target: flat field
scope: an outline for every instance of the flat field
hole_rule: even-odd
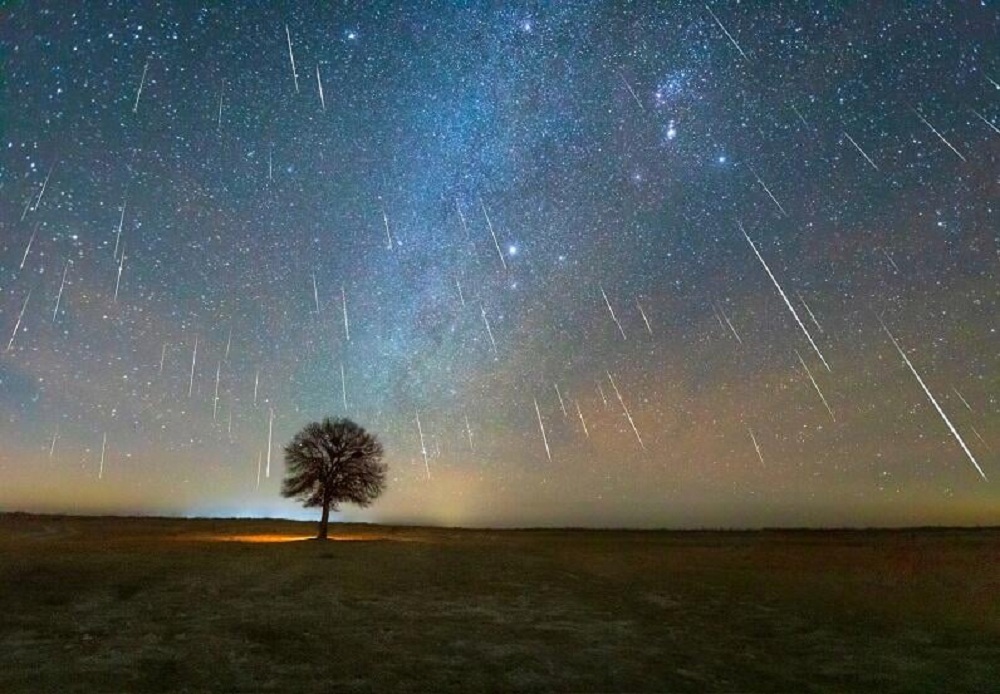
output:
[[[964,530],[692,532],[559,530],[485,531],[334,524],[329,542],[306,541],[315,525],[283,521],[91,518],[0,515],[0,692],[392,691],[843,691],[914,692],[1000,691],[1000,529]]]

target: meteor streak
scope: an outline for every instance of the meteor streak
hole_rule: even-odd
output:
[[[319,64],[316,64],[316,76],[317,80],[319,97],[320,97],[322,110],[325,112],[326,109],[325,104],[325,100],[321,78]]]
[[[893,259],[886,250],[887,249],[881,248],[882,252],[895,271],[899,274],[899,269],[897,265]]]
[[[970,428],[974,434],[980,441],[988,451],[992,452],[992,449],[986,441],[982,436],[976,429],[975,427],[970,425]]]
[[[843,134],[850,142],[854,147],[871,166],[878,172],[878,167],[874,162],[868,155],[849,134],[845,131]]]
[[[596,384],[598,392],[600,396],[606,409],[608,406],[608,401],[606,395],[600,382],[598,381]]]
[[[120,280],[122,275],[125,256],[124,253],[124,248],[123,246],[121,255],[119,259],[119,263],[117,271],[116,281],[113,299],[113,302],[116,303],[118,296],[120,284]]]
[[[739,228],[746,239],[788,308],[796,322],[807,338],[810,344],[819,357],[828,371],[832,370],[821,352],[782,288],[775,277],[754,243],[745,230],[741,221],[738,221]]]
[[[726,326],[722,319],[721,315],[719,313],[717,305],[713,302],[712,306],[713,314],[716,318],[722,330],[725,332]]]
[[[460,220],[464,233],[466,240],[470,240],[470,236],[468,228],[466,219],[463,213],[460,205],[458,200],[456,198],[456,210]]]
[[[121,210],[120,220],[116,235],[116,239],[113,254],[113,258],[117,260],[123,226],[124,216],[127,205],[127,199],[123,199],[123,204]]]
[[[345,288],[342,284],[342,306],[343,318],[346,340],[350,342],[350,335],[348,317],[346,299],[346,293]]]
[[[565,406],[564,401],[557,383],[554,383],[554,388],[557,394],[561,409],[565,418],[568,414]]]
[[[589,431],[588,429],[578,401],[574,401],[576,409],[584,431],[587,438],[589,438]]]
[[[140,84],[138,88],[136,97],[133,109],[133,113],[137,113],[139,102],[143,88],[146,75],[148,69],[149,61],[147,58],[144,68],[141,79]]]
[[[213,401],[213,421],[217,421],[217,414],[219,398],[219,387],[221,372],[221,361],[219,361],[217,365],[217,369],[215,381],[215,385]]]
[[[638,441],[642,449],[645,450],[644,444],[628,409],[614,380],[609,371],[606,371],[610,382],[629,422]]]
[[[765,191],[772,201],[779,209],[783,216],[787,217],[789,215],[761,178],[753,167],[748,165],[758,183]]]
[[[38,230],[39,224],[36,224],[27,244],[18,270],[23,270],[27,258],[29,254]]]
[[[756,452],[759,459],[763,467],[766,467],[761,451],[753,431],[750,427],[746,427],[750,436]]]
[[[975,115],[997,134],[1000,135],[1000,129],[990,121],[978,111],[972,108],[971,112]]]
[[[971,412],[973,411],[971,407],[967,401],[957,389],[957,388],[953,387],[952,389],[958,397],[964,406]]]
[[[10,339],[6,348],[7,353],[11,350],[16,336],[22,321],[28,301],[30,298],[31,292],[30,288],[22,304],[17,320]]]
[[[416,411],[415,416],[421,448],[421,452],[425,466],[425,472],[428,480],[431,478],[428,461],[428,454],[425,443],[424,435],[423,433],[418,411]]]
[[[878,317],[879,323],[890,339],[903,360],[946,425],[984,481],[988,481],[987,477],[971,452],[965,442],[930,391],[909,359],[883,321]]]
[[[653,332],[648,319],[644,311],[642,306],[637,297],[636,302],[637,306],[646,328],[649,334],[653,336]]]
[[[820,332],[824,332],[824,331],[821,325],[818,321],[815,315],[801,294],[801,292],[796,292],[798,298],[801,303],[806,310],[811,320],[816,327]]]
[[[641,110],[645,111],[645,108],[641,101],[626,78],[623,72],[619,71],[619,73],[627,89]]]
[[[469,421],[467,414],[464,417],[467,436],[469,443],[471,452],[474,452],[473,438],[471,429]]]
[[[830,415],[832,420],[836,422],[835,416],[809,368],[799,352],[798,352],[796,348],[795,353],[799,361],[802,366],[825,407]]]
[[[739,344],[742,344],[742,340],[729,318],[725,312],[721,304],[718,304],[718,310],[727,325]]]
[[[286,23],[285,27],[286,31],[286,35],[291,66],[296,93],[299,93],[299,88],[296,69],[288,25]]]
[[[387,240],[387,250],[392,250],[393,246],[393,241],[389,226],[387,215],[383,208],[382,213]]]
[[[538,404],[537,399],[533,398],[534,405],[540,429],[548,460],[551,462],[552,458],[543,422]]]
[[[342,360],[340,364],[342,387],[342,393],[343,405],[346,412],[348,408],[346,393],[346,381],[345,370],[344,365]]]
[[[913,111],[924,124],[957,156],[964,162],[968,160],[928,121],[926,119],[921,113],[914,108]]]
[[[792,109],[802,124],[807,128],[811,127],[797,107],[793,104],[790,104],[791,109]]]
[[[43,182],[43,184],[32,208],[32,212],[37,211],[39,206],[54,168],[54,163],[50,168]]]
[[[741,47],[707,4],[704,6],[716,23],[743,58],[745,60],[749,61],[749,59]]]
[[[188,397],[191,397],[193,390],[193,383],[196,365],[198,342],[198,337],[196,334],[192,355],[192,359],[189,380],[189,386]]]
[[[225,79],[222,79],[220,88],[220,92],[218,108],[218,128],[221,133],[222,126],[223,102],[224,91],[225,85]]]
[[[66,276],[70,262],[68,259],[64,265],[60,286],[58,291],[52,319],[54,324],[57,317],[61,300],[61,299],[66,281]]]
[[[488,334],[495,356],[497,356],[497,348],[492,330],[484,308],[481,304],[481,315],[485,324]]]
[[[493,227],[484,203],[481,199],[480,201],[482,210],[495,245],[496,250],[504,270],[507,271],[507,265],[503,254],[501,250]]]
[[[599,285],[599,288],[609,311],[613,320],[617,326],[624,340],[627,338],[621,324],[617,318],[614,312],[607,295],[602,285]]]

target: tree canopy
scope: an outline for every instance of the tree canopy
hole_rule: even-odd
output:
[[[286,472],[281,491],[283,497],[298,499],[305,507],[319,507],[323,508],[318,537],[326,538],[330,508],[337,510],[340,503],[352,503],[362,507],[368,506],[384,491],[387,465],[381,461],[385,451],[377,437],[349,419],[327,417],[320,422],[308,423],[284,448]]]

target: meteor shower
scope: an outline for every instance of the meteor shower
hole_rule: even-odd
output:
[[[0,10],[0,523],[0,569],[0,689],[7,691],[983,691],[1000,673],[1000,133],[1000,9],[992,2],[355,2],[10,2]]]

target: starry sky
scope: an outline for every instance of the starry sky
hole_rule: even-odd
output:
[[[279,495],[283,446],[303,424],[326,415],[348,416],[379,435],[390,467],[388,491],[370,510],[343,509],[340,519],[434,524],[717,527],[1000,523],[1000,231],[1000,10],[992,3],[576,2],[165,3],[7,3],[0,20],[0,510],[315,517]]]

